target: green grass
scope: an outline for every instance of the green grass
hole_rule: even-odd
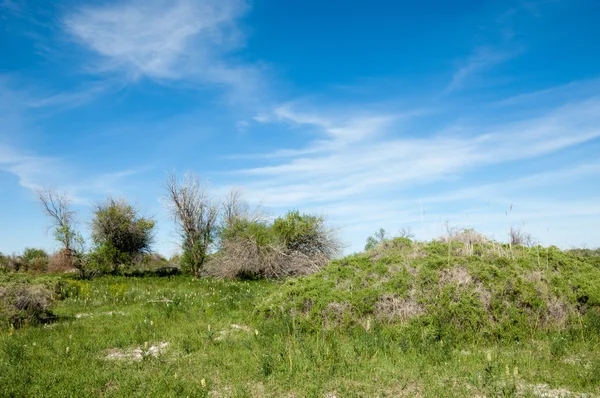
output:
[[[448,247],[435,245],[420,247],[427,256],[407,257],[408,249],[389,248],[365,255],[334,262],[319,274],[285,283],[261,281],[221,281],[180,276],[165,278],[100,277],[91,281],[77,281],[68,276],[31,276],[11,274],[0,277],[0,286],[17,283],[42,284],[58,291],[64,299],[56,302],[51,310],[59,319],[52,324],[0,329],[0,396],[113,397],[156,396],[280,397],[513,396],[598,396],[600,392],[600,343],[593,316],[596,265],[564,252],[548,251],[546,263],[538,262],[535,252],[520,253],[504,262],[480,256],[448,255]],[[528,327],[521,311],[542,309],[550,291],[582,313],[560,327]],[[381,293],[409,297],[413,288],[422,289],[424,313],[406,320],[378,318],[376,308]],[[493,306],[480,308],[471,286],[447,287],[439,281],[443,271],[458,266],[469,270],[474,281],[478,281],[495,296],[501,294],[502,302],[514,305],[514,310],[506,311]],[[513,333],[502,333],[488,327],[490,311],[513,322]],[[127,353],[136,348],[142,348],[141,360],[108,360],[106,355],[122,350]],[[541,263],[543,285],[530,287],[523,275]],[[483,316],[462,331],[452,322]],[[167,341],[168,346],[156,356],[150,355],[151,347]]]

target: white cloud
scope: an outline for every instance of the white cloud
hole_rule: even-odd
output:
[[[317,111],[298,110],[294,104],[275,107],[271,114],[261,114],[261,122],[287,125],[297,133],[310,132],[312,139],[297,149],[278,149],[263,155],[264,160],[254,159],[255,166],[233,172],[251,202],[261,202],[268,208],[282,210],[296,208],[328,214],[336,225],[342,228],[344,241],[352,242],[351,250],[358,250],[364,238],[381,225],[391,230],[410,224],[418,237],[429,239],[440,234],[442,220],[450,219],[454,224],[474,227],[503,239],[508,225],[504,211],[512,202],[518,202],[519,212],[513,212],[516,221],[529,223],[526,228],[547,243],[563,242],[566,232],[551,234],[545,232],[553,222],[564,223],[568,219],[589,215],[590,219],[598,218],[598,212],[592,209],[596,199],[587,196],[575,199],[537,198],[536,187],[551,186],[560,181],[572,181],[577,178],[589,180],[600,174],[600,165],[595,163],[581,164],[572,158],[570,166],[534,174],[525,169],[519,178],[493,183],[471,183],[464,178],[472,173],[480,175],[485,168],[539,157],[600,138],[600,100],[592,98],[588,100],[576,100],[566,105],[537,110],[537,116],[515,122],[481,121],[477,124],[455,124],[453,129],[440,128],[441,134],[406,134],[412,121],[392,113],[370,114],[353,110]],[[457,189],[435,188],[438,183],[447,184],[455,180]],[[487,203],[492,209],[470,208],[474,203]],[[421,205],[425,206],[424,227],[421,221]],[[406,112],[418,119],[420,114]],[[577,241],[573,236],[570,242],[576,245]]]
[[[34,191],[39,188],[51,177],[54,172],[60,175],[63,170],[58,160],[50,157],[43,157],[20,152],[6,145],[0,144],[0,169],[17,176],[20,186]]]
[[[13,147],[0,143],[0,171],[4,171],[17,177],[20,186],[34,192],[38,189],[48,185],[54,186],[60,190],[66,190],[76,204],[89,204],[92,200],[109,195],[121,195],[130,184],[128,179],[145,171],[145,168],[138,168],[102,173],[92,173],[86,174],[78,168],[73,166],[58,158],[38,155],[17,150]]]
[[[519,122],[491,127],[463,126],[460,135],[437,135],[415,138],[385,133],[401,127],[390,123],[393,115],[351,116],[340,120],[316,113],[296,113],[289,109],[282,116],[281,107],[274,111],[279,118],[302,125],[307,124],[321,130],[325,138],[320,138],[295,151],[287,152],[288,157],[272,165],[244,169],[237,172],[253,181],[255,195],[263,197],[269,204],[287,206],[295,206],[302,203],[341,200],[357,195],[364,195],[375,190],[381,192],[406,186],[413,186],[455,176],[478,167],[515,161],[539,156],[600,137],[600,101],[586,101],[553,110],[540,117]],[[280,149],[274,155],[282,155]]]
[[[447,93],[464,88],[471,84],[476,83],[477,79],[486,71],[494,66],[504,62],[518,55],[520,51],[514,50],[513,51],[493,49],[489,47],[478,47],[463,63],[454,73],[451,80],[443,93]]]
[[[124,73],[132,80],[145,76],[153,79],[168,80],[189,79],[200,82],[224,85],[240,90],[247,90],[259,77],[253,67],[227,60],[228,54],[243,44],[242,36],[235,22],[248,8],[243,0],[151,0],[147,1],[135,0],[126,2],[111,3],[99,6],[84,6],[67,15],[64,19],[64,26],[76,39],[101,57],[100,61],[95,67],[95,71],[116,71]]]

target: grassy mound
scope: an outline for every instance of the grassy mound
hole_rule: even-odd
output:
[[[533,338],[539,333],[556,332],[600,335],[600,253],[596,251],[562,251],[555,247],[544,248],[540,246],[532,248],[504,245],[494,242],[437,242],[425,243],[413,242],[405,238],[397,238],[384,242],[366,253],[355,254],[332,262],[320,272],[311,276],[289,281],[262,302],[257,311],[267,316],[292,316],[302,327],[315,329],[360,326],[366,329],[391,325],[396,332],[409,334],[419,340],[442,341],[512,341]]]

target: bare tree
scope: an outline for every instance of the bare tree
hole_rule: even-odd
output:
[[[198,276],[204,265],[216,236],[218,216],[218,207],[210,197],[207,187],[202,185],[197,174],[186,173],[182,181],[178,180],[175,174],[171,173],[168,177],[165,187],[171,215],[177,226],[183,252],[182,264],[188,266],[195,276]],[[235,207],[232,205],[232,212]]]
[[[242,198],[242,191],[236,188],[232,188],[228,193],[223,202],[221,206],[223,211],[223,228],[231,228],[235,222],[235,221],[246,217],[249,213],[249,209],[248,205]]]
[[[523,231],[519,228],[511,226],[509,230],[509,236],[510,244],[514,246],[521,246],[532,247],[537,244],[535,240],[532,235],[528,233]]]
[[[259,205],[252,209],[251,209],[249,205],[243,198],[242,190],[238,188],[231,188],[221,204],[222,215],[221,228],[224,229],[231,229],[237,221],[243,221],[251,223],[260,222],[266,222],[267,216]]]
[[[400,228],[398,233],[398,237],[402,238],[413,239],[415,236],[413,232],[412,233],[412,228],[409,226],[405,226],[407,227],[402,227]]]
[[[45,187],[36,191],[37,197],[42,205],[43,212],[51,219],[51,224],[50,229],[52,229],[54,238],[62,245],[62,249],[58,252],[58,259],[63,267],[68,269],[73,267],[77,268],[82,276],[84,275],[83,265],[78,259],[84,254],[78,250],[83,247],[83,238],[75,228],[76,221],[75,217],[76,213],[71,206],[71,200],[66,192],[60,193],[56,191],[53,187]]]
[[[74,227],[75,221],[75,212],[71,207],[71,201],[66,193],[60,193],[50,186],[37,190],[37,196],[41,203],[45,214],[51,218],[52,222],[51,229],[53,229],[55,239],[62,245],[65,252],[72,252],[77,238],[78,234]]]

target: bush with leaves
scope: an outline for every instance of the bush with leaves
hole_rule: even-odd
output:
[[[386,233],[385,229],[381,228],[379,230],[375,232],[373,236],[369,236],[367,239],[365,246],[365,251],[371,250],[386,240]]]
[[[26,248],[23,253],[21,257],[22,266],[23,270],[27,271],[36,272],[42,272],[47,270],[49,261],[49,256],[44,250],[40,249],[30,248]]]
[[[308,214],[302,214],[296,210],[288,212],[285,216],[277,218],[272,225],[272,230],[274,235],[285,248],[290,251],[299,252],[307,256],[322,256],[326,258],[333,258],[341,251],[341,245],[326,226],[324,217]]]
[[[132,263],[134,256],[149,252],[153,239],[153,229],[156,223],[150,218],[141,217],[137,209],[122,199],[107,198],[107,200],[98,204],[94,211],[94,217],[92,221],[92,238],[96,246],[92,260],[101,268],[112,267],[112,272],[116,271],[119,265]]]

